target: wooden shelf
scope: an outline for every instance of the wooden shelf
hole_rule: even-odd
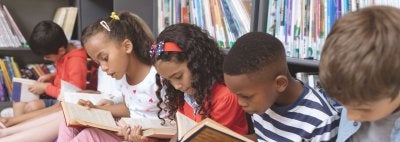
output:
[[[0,51],[0,58],[1,58],[5,56],[9,56],[13,57],[20,67],[24,66],[28,64],[43,63],[50,63],[45,61],[44,60],[42,57],[38,56],[32,52],[29,48],[2,48],[1,46]]]
[[[314,68],[318,68],[319,64],[319,61],[318,60],[306,59],[301,59],[297,58],[287,57],[286,60],[287,58],[287,63],[290,65],[297,65],[307,67]]]

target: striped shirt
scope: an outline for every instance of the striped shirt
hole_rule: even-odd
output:
[[[306,85],[304,85],[304,89],[300,97],[292,105],[281,107],[273,106],[264,113],[260,115],[255,114],[252,116],[254,123],[255,131],[258,141],[279,142],[288,142],[293,141],[297,142],[306,141],[333,141],[336,139],[340,117],[337,111],[330,105],[325,97]]]

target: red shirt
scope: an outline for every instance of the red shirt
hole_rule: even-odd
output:
[[[82,89],[86,89],[87,64],[87,56],[85,50],[82,48],[78,48],[80,49],[75,49],[69,52],[62,57],[55,63],[56,71],[54,81],[52,85],[48,85],[45,90],[46,94],[52,97],[56,98],[59,96],[60,92],[61,84],[61,80],[63,80],[68,82]]]
[[[210,115],[212,119],[238,133],[243,135],[248,134],[248,126],[245,114],[243,110],[238,104],[237,96],[235,94],[231,93],[229,89],[224,85],[220,84],[216,84],[212,90],[211,103],[211,110]],[[177,110],[198,123],[202,120],[202,116],[198,114],[196,116],[192,107],[186,102],[185,103],[182,109]],[[206,107],[207,109],[207,104]]]

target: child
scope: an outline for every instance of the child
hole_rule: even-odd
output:
[[[223,68],[225,81],[230,90],[238,96],[238,104],[248,113],[252,114],[256,136],[257,141],[333,141],[336,137],[339,118],[338,114],[324,96],[301,82],[291,77],[286,60],[285,50],[281,42],[273,36],[266,33],[256,32],[251,32],[239,38],[229,52],[224,61]],[[255,139],[255,135],[251,135],[252,138]]]
[[[60,93],[60,88],[61,80],[66,81],[84,90],[86,86],[87,62],[87,57],[85,52],[83,48],[78,48],[72,44],[68,44],[68,42],[63,30],[60,26],[55,23],[51,21],[40,21],[34,28],[29,40],[30,46],[32,51],[36,54],[43,57],[44,60],[50,61],[55,63],[56,69],[56,73],[43,75],[44,76],[39,77],[38,82],[29,88],[29,91],[37,95],[45,94],[52,97],[56,99]],[[18,116],[28,112],[44,108],[45,106],[49,106],[54,104],[56,100],[49,99],[47,100],[40,100],[32,101],[27,103],[23,102],[14,102],[13,106],[14,112],[14,116]]]
[[[400,39],[400,10],[396,8],[384,6],[373,6],[346,15],[336,22],[326,40],[323,48],[320,65],[320,79],[323,86],[331,97],[337,100],[343,104],[345,108],[342,112],[337,142],[351,141],[371,141],[400,142],[400,76],[399,72],[400,68]]]
[[[198,122],[208,117],[229,128],[238,133],[243,135],[248,133],[248,126],[244,111],[237,105],[237,97],[229,91],[229,90],[224,84],[222,70],[223,56],[215,40],[211,39],[209,35],[196,26],[188,24],[178,24],[167,27],[157,38],[157,45],[153,45],[149,55],[153,57],[155,66],[159,75],[157,75],[157,81],[163,80],[159,84],[159,88],[157,92],[158,99],[161,99],[161,89],[165,89],[166,93],[164,102],[167,108],[163,109],[158,105],[160,112],[167,111],[170,119],[173,119],[176,112],[178,111]]]
[[[157,118],[158,109],[155,105],[159,102],[156,96],[155,92],[157,88],[155,77],[156,72],[155,68],[151,66],[151,60],[147,53],[148,48],[153,42],[153,36],[149,28],[139,16],[128,12],[123,12],[118,15],[114,13],[109,17],[101,20],[85,28],[82,35],[82,42],[89,56],[100,65],[102,70],[114,78],[122,81],[123,86],[121,91],[124,95],[124,102],[119,104],[103,106],[94,106],[89,102],[81,101],[82,105],[111,111],[114,117],[150,118]],[[116,133],[94,128],[75,128],[69,127],[63,122],[60,126],[58,141],[123,141]],[[128,136],[131,135],[129,128],[125,127],[121,130],[120,134],[124,134],[125,140],[129,140]]]

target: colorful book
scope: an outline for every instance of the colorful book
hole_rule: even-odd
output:
[[[19,78],[14,77],[12,81],[12,90],[11,97],[14,102],[28,102],[39,99],[39,95],[36,95],[32,93],[28,90],[30,86],[34,85],[37,82],[34,80]]]

